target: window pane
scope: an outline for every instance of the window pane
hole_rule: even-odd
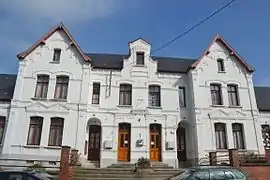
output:
[[[227,149],[227,142],[226,137],[225,124],[219,123],[215,123],[215,128],[216,144],[216,148],[219,149]]]
[[[234,143],[234,147],[238,149],[244,149],[244,143],[243,130],[242,126],[244,125],[238,123],[234,123],[233,125],[232,123],[233,137]]]
[[[37,80],[36,88],[35,97],[40,98],[47,98],[48,87],[49,83],[49,76],[47,75],[38,75]]]
[[[224,63],[223,59],[218,59],[217,62],[218,67],[218,71],[225,71],[224,64]]]
[[[181,108],[186,107],[185,91],[185,88],[184,87],[180,87],[179,90],[179,103]]]
[[[27,144],[32,145],[39,145],[40,143],[42,128],[43,118],[41,117],[31,117],[30,122],[28,136]]]
[[[145,57],[144,52],[137,52],[136,55],[136,64],[139,65],[144,65],[144,55]]]
[[[55,98],[58,99],[67,99],[68,90],[69,78],[70,77],[63,76],[59,76],[58,78],[57,76],[55,91]]]
[[[49,138],[49,145],[52,146],[61,146],[62,142],[63,127],[64,119],[62,118],[51,118],[51,122]]]
[[[149,100],[149,106],[153,106],[160,107],[160,87],[158,86],[149,86],[149,96],[148,94],[149,98],[148,98]]]
[[[60,61],[61,49],[54,49],[54,53],[53,60],[55,62],[59,62]]]
[[[210,175],[209,171],[198,171],[194,173],[193,174],[190,179],[193,180],[193,179],[196,180],[210,180]]]
[[[211,94],[212,104],[215,105],[222,105],[221,90],[221,89],[220,85],[216,84],[211,84],[210,86]]]
[[[131,105],[132,99],[132,86],[127,84],[122,84],[120,85],[119,100],[119,104],[122,105]]]
[[[6,120],[5,117],[0,117],[0,144],[4,143],[3,142],[4,133]]]
[[[223,170],[211,170],[210,173],[211,180],[225,180],[225,174]]]
[[[229,85],[227,86],[228,92],[229,104],[231,105],[238,106],[239,104],[238,94],[237,90],[237,86],[233,85]]]
[[[268,125],[262,125],[262,129],[263,143],[264,143],[265,149],[270,149],[270,126]]]
[[[93,89],[92,100],[92,104],[99,104],[100,92],[100,83],[93,83]]]

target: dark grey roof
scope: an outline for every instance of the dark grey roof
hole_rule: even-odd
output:
[[[266,87],[254,86],[255,96],[256,96],[257,106],[260,111],[270,111],[270,101],[268,97],[270,96],[270,87]]]
[[[17,75],[9,74],[0,74],[0,100],[4,101],[8,101],[12,99],[13,98],[13,94],[16,82],[16,79]]]
[[[158,72],[179,73],[184,73],[188,71],[190,67],[196,60],[194,59],[175,58],[167,57],[159,57],[153,56],[152,59],[156,61],[158,61]],[[105,69],[120,70],[123,68],[123,59],[127,59],[130,55],[112,54],[105,54],[89,53],[85,55],[89,56],[92,60],[92,64],[93,68],[101,69]]]

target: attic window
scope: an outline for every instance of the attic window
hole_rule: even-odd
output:
[[[60,62],[61,50],[62,49],[54,49],[53,62]]]
[[[218,72],[225,72],[224,61],[223,59],[217,59]]]
[[[145,58],[144,52],[137,52],[136,55],[136,65],[144,65],[144,56]]]

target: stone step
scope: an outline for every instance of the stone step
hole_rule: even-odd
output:
[[[127,180],[126,177],[121,178],[117,177],[110,177],[106,178],[102,177],[75,177],[71,179],[74,180]],[[128,180],[164,180],[168,178],[160,177],[150,177],[152,178],[147,177],[137,178],[139,177],[135,177],[131,178],[128,178]]]
[[[139,174],[140,173],[130,172],[120,172],[112,171],[114,172],[101,171],[97,172],[93,171],[76,171],[74,174],[74,175],[79,176],[83,175],[84,176],[92,176],[107,175],[111,176],[116,175],[123,176],[127,176]],[[154,175],[162,175],[160,176],[167,175],[173,175],[178,173],[181,171],[155,171],[147,174],[151,176]]]
[[[126,174],[112,174],[108,173],[94,174],[87,174],[82,173],[78,174],[75,174],[75,177],[99,177],[110,178],[108,177],[115,178],[132,178],[137,177],[135,178],[147,177],[151,178],[152,177],[162,177],[166,178],[166,177],[174,175],[174,173],[172,174],[153,174],[155,173],[147,174],[134,173]]]

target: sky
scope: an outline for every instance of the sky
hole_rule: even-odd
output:
[[[85,52],[108,53],[128,53],[128,42],[140,37],[148,41],[152,44],[152,50],[157,49],[230,1],[229,0],[157,0],[46,0],[1,0],[0,5],[0,52],[1,56],[0,73],[17,73],[18,65],[18,61],[16,55],[29,47],[56,25],[62,22],[74,37],[76,41]],[[180,57],[193,58],[198,58],[210,43],[216,34],[220,34],[246,61],[256,69],[253,75],[255,84],[262,86],[270,86],[270,59],[269,55],[270,49],[270,21],[270,1],[266,0],[260,0],[256,1],[248,0],[237,0],[236,2],[211,19],[183,37],[161,50],[151,55],[160,56]]]

